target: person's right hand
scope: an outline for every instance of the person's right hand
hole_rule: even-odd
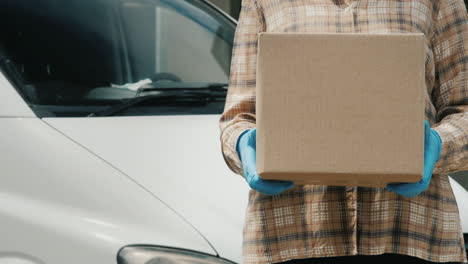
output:
[[[294,183],[290,181],[272,180],[265,180],[261,178],[257,173],[256,168],[256,127],[243,132],[239,137],[236,148],[240,158],[244,175],[244,177],[251,188],[261,193],[269,195],[275,195],[283,192],[294,187]]]

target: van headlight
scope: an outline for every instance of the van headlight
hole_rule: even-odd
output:
[[[194,251],[158,246],[140,245],[136,245],[132,246],[127,246],[118,251],[117,260],[117,264],[234,264],[236,263],[218,257]]]

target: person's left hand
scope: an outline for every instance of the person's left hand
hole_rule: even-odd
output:
[[[425,142],[424,153],[424,173],[423,177],[419,182],[413,183],[399,183],[389,184],[385,187],[391,191],[407,197],[414,197],[426,190],[429,186],[433,171],[434,167],[438,160],[440,155],[442,143],[440,137],[437,132],[430,128],[429,122],[424,121],[425,127],[425,137],[424,144]]]

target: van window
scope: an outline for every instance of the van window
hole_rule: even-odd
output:
[[[4,31],[0,37],[0,68],[39,117],[71,117],[92,116],[96,113],[117,115],[220,114],[223,109],[228,78],[235,27],[234,23],[202,1],[176,0],[69,0],[65,1],[47,0],[17,0],[0,2],[0,22]],[[127,102],[127,107],[118,107],[119,111],[105,111],[111,107],[120,106]]]
[[[462,171],[458,172],[450,174],[451,177],[456,181],[463,187],[468,191],[468,171]]]

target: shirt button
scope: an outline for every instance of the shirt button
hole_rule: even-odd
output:
[[[347,7],[343,10],[346,12],[352,12],[353,9],[355,5],[355,2],[349,3],[351,2],[346,1]]]

